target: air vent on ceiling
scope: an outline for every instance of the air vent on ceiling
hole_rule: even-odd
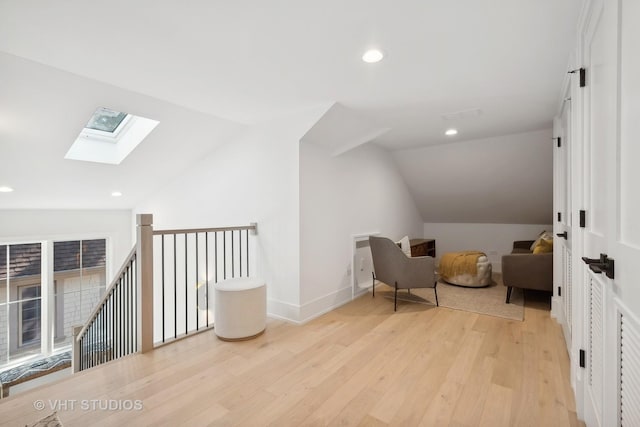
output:
[[[459,120],[478,116],[483,113],[481,109],[477,108],[468,109],[455,112],[442,115],[442,119],[447,121],[454,120]]]

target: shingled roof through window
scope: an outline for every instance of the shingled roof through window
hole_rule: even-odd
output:
[[[41,262],[41,243],[10,245],[9,260],[10,277],[14,278],[40,274]],[[80,241],[66,241],[64,242],[54,242],[54,271],[58,272],[80,269]],[[106,258],[106,243],[104,239],[82,240],[82,260],[83,268],[87,268],[105,266]],[[6,268],[7,246],[3,244],[0,248],[0,279],[6,279]]]

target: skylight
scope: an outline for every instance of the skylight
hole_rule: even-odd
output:
[[[95,111],[66,154],[65,159],[77,160],[113,164],[120,164],[149,134],[158,124],[158,121],[101,107]]]
[[[93,115],[85,127],[86,128],[105,132],[114,133],[128,115],[127,113],[119,112],[104,108],[100,108],[95,111]]]

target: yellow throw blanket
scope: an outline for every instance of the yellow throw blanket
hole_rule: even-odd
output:
[[[470,274],[473,276],[477,275],[477,261],[480,256],[486,256],[486,254],[480,251],[464,251],[460,252],[453,252],[445,253],[440,260],[439,273],[441,276],[451,278],[461,274]]]

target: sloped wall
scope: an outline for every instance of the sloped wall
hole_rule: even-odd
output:
[[[398,151],[393,153],[425,223],[484,223],[507,224],[547,224],[552,221],[553,185],[553,145],[551,129],[538,131],[427,147],[418,149]]]

